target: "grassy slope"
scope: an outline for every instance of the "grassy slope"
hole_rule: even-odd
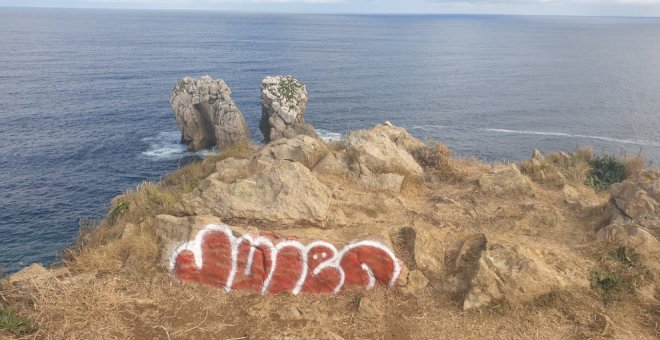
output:
[[[246,157],[254,151],[249,145],[239,145],[218,155],[187,166],[171,174],[160,183],[146,183],[114,200],[107,217],[94,228],[82,232],[78,246],[67,253],[64,267],[57,278],[15,286],[0,286],[0,307],[11,306],[30,320],[33,330],[26,337],[62,339],[145,338],[181,338],[258,339],[287,334],[332,338],[333,334],[348,338],[430,339],[445,338],[479,339],[484,338],[520,339],[595,338],[654,338],[660,326],[660,313],[656,307],[641,304],[631,291],[646,280],[643,266],[633,254],[617,257],[617,248],[609,244],[593,244],[593,231],[603,224],[600,211],[578,210],[567,205],[557,184],[560,176],[581,191],[603,200],[606,193],[596,193],[583,185],[588,174],[590,153],[581,150],[568,160],[553,154],[540,164],[523,163],[520,168],[538,184],[535,214],[524,214],[517,208],[530,200],[524,196],[512,196],[505,200],[485,196],[475,188],[475,178],[488,169],[487,165],[468,159],[454,159],[440,144],[415,155],[427,172],[424,181],[407,181],[402,196],[412,211],[389,211],[383,193],[348,192],[347,200],[366,204],[347,211],[349,218],[372,223],[416,223],[420,221],[485,233],[490,237],[518,238],[521,242],[545,240],[549,248],[555,243],[569,246],[576,254],[597,264],[596,268],[585,268],[585,275],[592,275],[595,288],[555,292],[523,304],[500,303],[479,310],[464,312],[459,299],[437,287],[429,287],[415,294],[406,294],[399,289],[344,293],[337,296],[293,296],[227,295],[217,289],[193,284],[180,286],[174,283],[169,275],[156,267],[158,241],[153,232],[154,215],[171,212],[181,194],[192,191],[214,169],[216,161],[228,157]],[[476,206],[496,208],[493,213],[468,219],[458,212]],[[329,187],[351,185],[337,179],[322,179]],[[121,238],[126,223],[136,225],[131,237]],[[610,273],[617,273],[617,280],[608,280]],[[531,224],[541,226],[532,230],[523,226]],[[11,333],[0,331],[0,338]]]

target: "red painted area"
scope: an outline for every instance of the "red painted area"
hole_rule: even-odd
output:
[[[326,242],[317,241],[307,246],[298,242],[279,238],[275,235],[253,239],[247,236],[240,238],[235,237],[227,226],[209,226],[209,229],[201,231],[196,240],[181,245],[172,257],[172,272],[180,281],[193,281],[230,290],[242,290],[275,294],[284,292],[299,293],[336,293],[345,288],[361,287],[370,288],[374,285],[392,286],[401,270],[400,263],[389,249],[377,242],[367,241],[349,245],[338,251],[333,245]],[[279,246],[273,244],[280,240]]]
[[[340,286],[341,274],[338,268],[330,267],[323,268],[318,274],[313,274],[316,268],[336,256],[336,251],[329,247],[322,245],[318,245],[310,248],[307,255],[308,275],[303,285],[302,292],[309,293],[333,293],[336,287]]]
[[[232,289],[241,290],[247,290],[260,292],[272,266],[272,261],[270,255],[273,247],[262,245],[253,246],[248,240],[243,240],[238,247],[238,253],[236,267],[236,272],[233,283]],[[249,269],[247,270],[251,247],[253,249],[252,262]]]
[[[346,275],[345,286],[366,286],[370,280],[369,275],[363,267],[364,264],[369,267],[377,284],[384,285],[388,285],[392,279],[392,274],[397,260],[388,255],[384,250],[376,247],[366,245],[363,245],[350,249],[342,258],[340,265]]]
[[[276,294],[284,292],[292,292],[303,273],[302,251],[294,246],[286,246],[278,250],[276,266],[268,291],[270,293]]]

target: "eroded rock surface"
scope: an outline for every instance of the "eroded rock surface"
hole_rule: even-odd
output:
[[[260,122],[260,128],[267,143],[273,141],[283,138],[290,138],[300,135],[307,135],[315,138],[319,138],[314,128],[310,125],[305,123],[304,116],[307,105],[307,91],[305,85],[300,82],[291,76],[269,76],[262,80],[261,89],[261,96],[262,116]]]
[[[327,217],[329,202],[330,192],[325,185],[318,181],[306,167],[300,163],[283,160],[276,160],[254,165],[258,172],[246,178],[237,179],[232,182],[224,182],[212,175],[202,183],[196,192],[184,196],[181,202],[182,209],[186,215],[201,215],[210,214],[227,217],[257,219],[286,224],[302,221],[317,223],[323,222]]]
[[[417,163],[410,153],[410,150],[422,144],[411,136],[403,129],[387,124],[383,124],[367,130],[358,130],[350,133],[346,139],[346,145],[347,151],[354,159],[358,163],[361,175],[384,174],[388,173],[397,174],[405,176],[407,175],[420,177],[423,173],[421,166]]]
[[[644,171],[620,183],[613,184],[610,188],[610,193],[617,207],[629,217],[633,219],[645,227],[655,229],[656,233],[660,233],[660,170],[654,171]]]
[[[174,88],[170,97],[170,102],[178,125],[182,133],[181,142],[188,145],[189,150],[196,151],[217,145],[222,148],[241,141],[249,140],[249,130],[242,114],[236,106],[231,97],[231,90],[222,79],[214,79],[208,76],[204,76],[199,79],[188,77],[181,79]]]

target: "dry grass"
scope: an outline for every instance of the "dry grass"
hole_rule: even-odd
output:
[[[346,142],[343,140],[339,141],[332,141],[326,142],[327,149],[330,151],[334,152],[338,152],[346,149]]]
[[[158,183],[146,182],[114,199],[105,219],[98,224],[82,226],[80,235],[74,248],[66,250],[64,258],[72,270],[80,271],[97,270],[103,272],[116,273],[127,268],[129,272],[151,272],[155,270],[155,261],[158,257],[158,242],[153,230],[155,215],[176,213],[176,205],[182,195],[192,191],[210,174],[215,171],[216,162],[230,157],[237,158],[246,158],[257,152],[250,143],[239,143],[225,149],[220,153],[189,164],[173,172]],[[121,238],[128,223],[134,226],[130,237]]]
[[[330,152],[328,149],[324,148],[316,148],[318,149],[314,149],[311,153],[307,154],[305,154],[305,158],[300,161],[300,163],[301,163],[310,170],[313,170],[323,158],[327,156]]]
[[[583,147],[577,149],[574,153],[570,154],[559,152],[552,152],[545,155],[544,159],[538,160],[531,159],[524,161],[519,164],[519,169],[534,181],[540,184],[545,184],[561,188],[564,184],[569,183],[574,186],[583,185],[591,169],[590,161],[592,158],[592,149]]]
[[[645,169],[648,162],[647,161],[644,156],[640,155],[634,156],[624,156],[622,159],[625,169],[625,178],[629,178],[639,173]]]

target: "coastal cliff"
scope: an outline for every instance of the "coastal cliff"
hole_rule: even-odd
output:
[[[374,338],[410,339],[519,337],[529,333],[535,338],[655,338],[659,321],[660,265],[660,170],[644,170],[640,159],[610,160],[623,171],[615,184],[598,175],[600,159],[584,148],[573,153],[534,153],[530,160],[517,164],[487,164],[475,159],[453,157],[450,149],[440,143],[422,142],[390,122],[351,132],[341,142],[326,142],[305,133],[276,133],[271,126],[264,134],[269,143],[257,147],[242,137],[231,141],[221,152],[183,167],[156,183],[146,183],[115,198],[105,219],[93,228],[83,230],[76,246],[66,253],[64,265],[49,269],[34,265],[0,282],[0,305],[26,317],[30,327],[14,333],[47,338],[156,338],[313,339]],[[266,121],[276,116],[266,109]]]

